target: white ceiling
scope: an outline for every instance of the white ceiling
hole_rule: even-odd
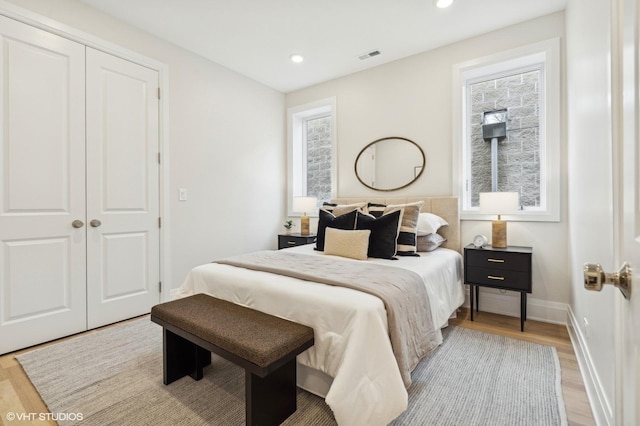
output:
[[[285,93],[362,70],[484,33],[499,28],[565,9],[566,0],[456,0],[449,9],[436,9],[433,0],[126,0],[80,0],[91,6],[273,88]],[[302,53],[306,59],[302,64],[293,64],[288,57],[293,53]],[[361,61],[357,56],[378,49],[381,55]]]

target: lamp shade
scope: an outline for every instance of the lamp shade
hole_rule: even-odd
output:
[[[519,192],[484,192],[479,194],[480,208],[480,213],[500,215],[516,213],[519,208]]]
[[[294,197],[292,207],[293,212],[304,213],[311,212],[315,210],[317,206],[317,197]]]
[[[504,214],[517,213],[519,206],[519,193],[515,192],[487,192],[485,193],[480,193],[480,212],[487,214],[494,214],[498,216],[497,220],[492,220],[492,246],[495,248],[507,248],[507,225],[506,221],[502,220],[500,216]]]

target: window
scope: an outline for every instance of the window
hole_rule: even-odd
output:
[[[289,146],[288,151],[288,214],[293,217],[297,212],[291,212],[292,200],[294,196],[310,196],[317,197],[319,205],[331,199],[335,193],[335,172],[336,168],[335,141],[335,99],[333,98],[314,103],[288,109]]]
[[[519,192],[521,208],[541,208],[540,177],[540,155],[541,139],[540,116],[544,114],[544,105],[541,101],[540,93],[543,89],[543,63],[537,63],[520,70],[509,70],[502,75],[481,77],[466,81],[466,106],[465,123],[468,127],[467,134],[471,161],[465,183],[469,206],[474,208],[479,206],[479,192]],[[500,138],[490,138],[483,134],[484,113],[506,110],[507,115],[505,136]],[[492,159],[492,150],[495,145],[497,157]],[[492,173],[494,166],[497,172]]]
[[[559,41],[554,39],[454,66],[454,156],[456,163],[454,167],[454,177],[461,201],[461,219],[484,219],[479,212],[479,193],[494,191],[519,192],[521,211],[509,220],[559,221],[560,168],[560,72]],[[495,138],[482,130],[490,128],[484,118],[493,115],[498,116],[506,111],[506,131]]]

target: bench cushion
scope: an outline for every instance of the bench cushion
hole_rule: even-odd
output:
[[[261,367],[267,367],[304,346],[309,347],[309,341],[313,342],[313,329],[297,323],[203,294],[197,294],[181,299],[175,300],[157,305],[152,308],[151,315],[155,317]]]

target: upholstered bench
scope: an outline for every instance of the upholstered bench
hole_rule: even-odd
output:
[[[203,294],[198,294],[157,305],[151,309],[151,321],[163,326],[163,382],[167,385],[187,374],[197,381],[203,377],[203,368],[211,363],[211,351],[245,369],[245,405],[247,425],[278,425],[296,411],[296,356],[314,344],[313,328]]]

